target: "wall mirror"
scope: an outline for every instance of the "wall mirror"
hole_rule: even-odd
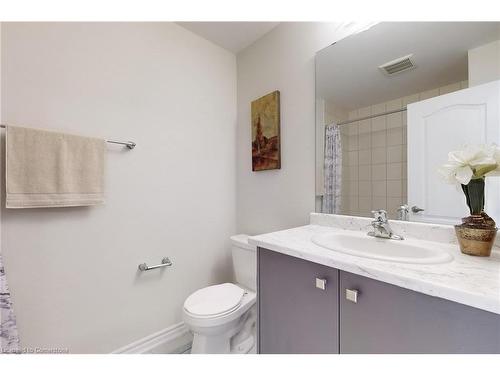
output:
[[[500,69],[500,22],[388,22],[376,24],[369,29],[341,40],[317,53],[316,62],[316,212],[372,217],[371,210],[386,209],[389,218],[447,224],[454,224],[468,214],[464,196],[458,186],[446,184],[438,173],[438,167],[447,161],[448,152],[469,144],[500,143],[499,89]],[[500,223],[500,178],[488,178],[486,189],[486,211]]]

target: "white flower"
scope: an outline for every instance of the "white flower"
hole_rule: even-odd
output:
[[[448,182],[453,183],[457,182],[464,185],[467,185],[473,177],[480,178],[494,170],[500,170],[500,166],[497,162],[500,158],[500,150],[494,146],[484,145],[477,146],[466,146],[463,150],[453,151],[448,154],[448,162],[441,167],[439,171],[445,178]]]

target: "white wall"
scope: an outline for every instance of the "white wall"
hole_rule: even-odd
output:
[[[500,39],[482,46],[469,50],[468,55],[468,61],[469,83],[470,87],[500,79]]]
[[[315,211],[315,55],[317,51],[363,27],[361,24],[306,23],[292,23],[281,24],[255,43],[238,54],[237,58],[238,70],[238,104],[237,173],[238,231],[253,234],[272,231],[304,224],[308,222],[308,213]],[[281,170],[252,172],[251,159],[250,102],[274,90],[281,90],[281,138],[282,166]]]
[[[127,151],[118,146],[109,146],[107,172],[107,200],[104,206],[85,208],[2,210],[2,250],[9,279],[23,347],[67,347],[72,353],[107,352],[180,321],[183,300],[197,288],[231,279],[229,236],[235,233],[236,201],[235,152],[236,124],[236,56],[172,23],[47,23],[3,23],[2,28],[2,123],[52,129],[86,135],[138,142],[135,150]],[[137,273],[138,263],[155,264],[168,255],[175,264],[170,270]]]

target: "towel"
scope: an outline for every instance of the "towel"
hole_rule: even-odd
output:
[[[104,203],[104,196],[103,192],[105,140],[85,137],[29,128],[6,126],[6,208],[15,208],[60,207],[95,205]]]

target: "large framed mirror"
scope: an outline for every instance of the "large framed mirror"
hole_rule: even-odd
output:
[[[500,143],[499,87],[500,73],[500,22],[388,22],[374,25],[369,29],[341,40],[317,53],[316,61],[316,212],[372,217],[372,210],[385,209],[391,219],[407,220],[451,224],[468,214],[463,194],[457,186],[446,184],[438,173],[438,166],[446,162],[448,153],[467,144]],[[486,193],[486,210],[500,223],[500,177],[487,180]]]

